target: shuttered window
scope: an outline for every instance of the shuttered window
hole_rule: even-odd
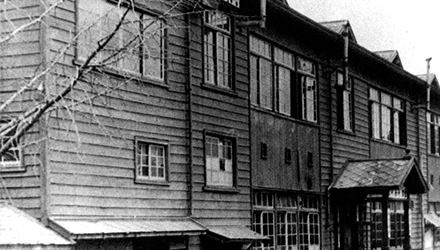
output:
[[[233,140],[229,138],[218,137],[211,135],[205,135],[205,153],[206,175],[206,186],[214,186],[233,187],[235,184],[234,148]]]

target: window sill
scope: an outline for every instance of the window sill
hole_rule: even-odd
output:
[[[353,131],[343,129],[339,128],[337,130],[338,134],[339,133],[351,136],[356,136],[355,132]]]
[[[145,77],[139,74],[133,73],[115,68],[106,67],[102,67],[102,72],[106,73],[113,76],[125,79],[126,80],[128,79],[144,83],[151,84],[164,88],[169,89],[170,87],[169,85],[165,83],[165,80],[161,81],[156,79]],[[73,60],[73,64],[78,66],[84,63],[80,60],[75,59],[77,60]],[[94,66],[89,66],[92,67]],[[95,72],[97,71],[96,69]]]
[[[19,164],[8,164],[0,163],[0,173],[21,173],[26,171],[26,169]]]
[[[300,119],[274,111],[269,109],[263,108],[257,105],[253,104],[251,104],[251,109],[258,111],[259,111],[285,119],[300,123],[300,124],[307,125],[319,128],[320,126],[318,122],[314,122]]]
[[[233,194],[234,193],[239,193],[240,191],[239,189],[235,187],[231,187],[215,186],[204,186],[203,189],[205,191],[212,192],[225,193],[229,193]]]
[[[407,146],[405,145],[395,143],[391,141],[381,140],[382,139],[372,138],[370,136],[370,140],[374,142],[388,145],[401,148],[403,149],[407,149]]]
[[[216,86],[212,84],[206,83],[201,84],[202,88],[213,91],[224,94],[229,95],[234,97],[238,97],[239,96],[237,92],[232,89],[223,88]]]
[[[162,181],[158,180],[157,181],[153,180],[141,179],[135,179],[135,183],[138,184],[142,184],[155,186],[159,186],[168,187],[170,186],[170,182],[166,181]]]
[[[428,155],[429,157],[433,157],[440,158],[440,155],[438,154],[429,152]]]

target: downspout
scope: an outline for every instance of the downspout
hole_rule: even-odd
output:
[[[40,204],[41,214],[41,221],[44,225],[48,225],[49,221],[49,216],[51,215],[50,208],[51,201],[50,188],[50,160],[48,155],[50,150],[49,149],[48,125],[49,119],[49,114],[45,113],[41,118],[39,122],[39,134],[41,138],[45,138],[42,143],[43,144],[40,150],[40,178],[41,182],[40,192],[41,206]],[[41,37],[39,46],[40,52],[40,56],[43,67],[43,70],[46,69],[49,62],[49,48],[47,36],[48,29],[47,24],[50,23],[47,19],[51,17],[46,16],[45,15],[40,23],[40,37]],[[48,80],[48,75],[42,77],[41,82],[39,86],[37,95],[42,95],[36,98],[45,98],[49,96],[48,89],[46,85]],[[44,5],[40,5],[40,9],[43,13],[45,10],[44,6],[48,6],[47,1],[43,1]]]
[[[429,112],[430,110],[430,94],[431,90],[430,73],[430,62],[432,58],[431,57],[426,59],[427,67],[427,75],[426,79],[427,85],[427,90],[426,103],[427,101],[426,108],[427,106],[426,112]],[[430,180],[429,162],[427,162],[427,167],[426,172],[427,170],[427,177],[428,183],[430,182],[429,178]],[[429,124],[428,123],[427,117],[425,113],[425,125]],[[427,212],[428,213],[430,212],[430,208],[429,203],[428,201]],[[427,156],[430,149],[427,146],[426,148],[426,154]],[[426,133],[426,144],[430,138],[428,138],[428,133]],[[429,202],[429,191],[427,194],[427,199]],[[427,125],[426,128],[426,129],[430,129]]]
[[[192,74],[193,68],[192,70],[191,49],[191,44],[190,40],[192,39],[191,24],[192,18],[191,14],[187,16],[188,28],[188,37],[187,41],[188,55],[188,73],[189,73],[187,90],[188,92],[188,138],[189,154],[188,171],[189,175],[188,196],[188,215],[189,217],[193,216],[193,190],[194,186],[193,173],[193,143],[192,110]]]
[[[344,55],[343,68],[344,77],[343,82],[343,88],[345,89],[348,84],[348,78],[349,80],[348,73],[348,61],[349,43],[349,33],[348,31],[349,27],[348,22],[345,26],[344,24],[344,30],[342,33],[344,40],[344,52],[343,57]]]
[[[431,57],[426,59],[427,65],[427,79],[426,77],[427,85],[427,111],[431,110],[430,109],[430,93],[431,89],[430,78],[430,62],[432,58]]]
[[[330,112],[329,116],[329,128],[330,134],[329,132],[330,148],[330,183],[333,183],[334,175],[334,154],[333,150],[334,146],[333,137],[333,118],[332,120],[333,112],[333,108],[332,104],[333,100],[332,87],[332,83],[331,79],[332,73],[330,72],[328,73],[329,85],[329,107]],[[330,214],[334,216],[335,214],[336,208],[331,209],[333,204],[335,203],[332,199],[329,190],[327,189],[329,200],[328,204],[328,208],[326,209],[327,213],[326,219],[326,223],[328,223],[330,229],[330,222],[329,220]],[[338,237],[337,236],[338,232],[336,224],[340,222],[336,222],[337,218],[333,218],[334,224],[333,222],[334,237],[330,237],[330,245],[334,245],[335,249],[337,249],[338,245],[337,241]],[[335,197],[332,198],[335,199]],[[334,240],[334,242],[331,241]]]
[[[262,29],[266,27],[266,12],[267,4],[267,0],[260,0],[260,22],[259,24]]]
[[[424,249],[425,241],[424,243],[425,237],[425,232],[424,217],[423,200],[423,196],[421,193],[419,196],[421,219],[421,249]],[[431,87],[429,79],[431,78],[429,77],[430,71],[430,62],[432,58],[428,58],[426,59],[427,65],[427,74],[426,78],[427,84],[427,92],[426,101],[427,103],[426,108],[427,106],[426,111],[429,112],[430,108],[430,91]],[[420,145],[420,122],[419,115],[420,109],[417,109],[418,120],[418,136],[419,148],[418,146],[419,152],[419,159],[421,165],[422,163]],[[426,170],[428,182],[429,182],[429,177],[428,166],[426,166]],[[427,209],[429,213],[429,203]],[[426,114],[424,117],[425,121],[426,119]],[[428,194],[429,196],[429,191]]]
[[[417,109],[417,121],[416,125],[417,133],[417,142],[418,146],[417,147],[417,151],[418,157],[420,164],[422,164],[422,160],[421,145],[420,146],[421,141],[421,137],[420,132],[421,134],[420,117],[420,109]],[[418,198],[420,206],[420,214],[421,218],[420,222],[421,226],[421,249],[424,249],[424,238],[425,234],[424,229],[424,220],[423,201],[423,196],[422,194],[418,194]]]

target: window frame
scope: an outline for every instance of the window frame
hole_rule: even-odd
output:
[[[204,163],[204,190],[208,191],[231,192],[238,192],[238,185],[237,148],[237,139],[235,135],[226,135],[221,133],[205,130],[204,132],[203,141]],[[212,183],[208,178],[208,156],[207,139],[210,138],[215,138],[219,140],[219,142],[227,141],[231,141],[231,169],[232,185],[225,185]],[[218,169],[220,171],[226,171],[226,167],[225,170]],[[219,161],[219,168],[221,163]]]
[[[17,143],[16,141],[16,146],[10,146],[12,147],[5,152],[7,152],[11,151],[11,149],[18,152],[13,154],[18,158],[14,161],[4,161],[4,156],[0,156],[0,173],[10,173],[21,172],[25,172],[26,170],[24,163],[23,151],[22,146],[22,139],[19,139]],[[4,124],[8,123],[10,121],[0,120],[0,127]],[[3,141],[1,139],[0,144],[0,148],[2,144],[3,146]],[[11,131],[15,131],[15,128],[14,130]],[[11,136],[6,136],[9,137]]]
[[[146,65],[143,51],[145,50],[143,45],[139,50],[138,62],[137,67],[139,68],[137,72],[123,68],[120,65],[116,66],[104,66],[104,70],[109,73],[125,77],[125,76],[139,80],[164,86],[167,86],[167,72],[169,67],[168,52],[169,43],[168,40],[167,20],[165,19],[160,11],[154,10],[136,4],[133,8],[134,12],[142,19],[143,15],[158,19],[162,27],[161,30],[161,50],[160,52],[162,55],[160,59],[161,63],[159,77],[151,75],[145,74],[145,70],[144,65]],[[80,23],[81,13],[80,2],[85,0],[75,1],[75,24],[76,22],[75,30],[76,34],[82,31],[82,27]],[[80,45],[75,46],[75,55],[74,64],[80,65],[87,57],[81,54]],[[119,3],[115,0],[99,0],[99,2],[110,5],[116,8],[118,7],[115,5]],[[127,8],[128,3],[123,2],[120,8]],[[127,57],[117,59],[119,64]],[[81,37],[84,37],[84,33],[78,40],[78,44],[82,42]],[[143,28],[138,27],[140,32]],[[93,62],[89,63],[93,65]],[[100,52],[102,55],[103,51]]]
[[[343,84],[344,79],[344,75],[341,71],[336,73],[337,89],[337,94],[338,116],[338,128],[343,131],[351,133],[355,133],[355,106],[354,104],[355,100],[355,96],[354,79],[351,75],[348,78],[347,84]],[[349,95],[349,97],[346,96]]]
[[[249,35],[249,59],[250,81],[250,97],[251,105],[260,109],[275,112],[280,115],[312,123],[319,123],[319,88],[316,62],[266,40],[256,35]],[[310,94],[309,87],[313,88]],[[287,72],[290,73],[287,80]],[[283,70],[285,74],[281,74]],[[287,81],[289,85],[286,87]],[[311,84],[314,86],[307,86]]]
[[[261,242],[253,247],[254,250],[292,249],[302,249],[301,246],[310,249],[319,249],[322,240],[321,229],[322,225],[320,211],[320,199],[319,195],[312,194],[290,193],[261,190],[254,190],[252,196],[253,216],[252,227],[254,231],[270,238],[270,241]],[[263,214],[271,214],[273,219],[271,224],[264,227]],[[288,224],[288,215],[295,216]],[[306,228],[302,227],[306,224]],[[266,230],[268,234],[263,230]]]
[[[405,214],[404,210],[405,204],[408,201],[406,192],[401,190],[391,190],[389,197],[387,211],[387,222],[388,226],[387,229],[390,249],[402,249],[405,241]],[[384,228],[382,222],[383,219],[382,202],[379,198],[373,198],[368,201],[367,205],[370,210],[370,218],[368,223],[372,224],[370,230],[371,236],[371,248],[382,248],[382,236]],[[411,222],[411,208],[407,219]],[[409,228],[410,232],[411,234],[411,228]]]
[[[428,111],[426,114],[427,130],[427,134],[428,138],[427,142],[428,150],[429,154],[439,156],[440,154],[440,116],[435,113]]]
[[[168,185],[170,178],[170,150],[171,144],[167,141],[148,138],[144,137],[137,136],[135,137],[134,152],[134,177],[135,183],[142,184]],[[164,148],[164,177],[162,178],[140,175],[140,167],[139,148],[142,144],[148,147],[148,160],[150,165],[150,146],[156,146]],[[149,165],[149,170],[151,167]]]
[[[209,87],[213,87],[220,90],[234,92],[235,90],[235,43],[235,22],[234,18],[226,13],[215,10],[206,10],[202,12],[202,58],[203,80],[204,86]],[[228,72],[225,74],[223,70],[221,73],[228,76],[227,86],[219,83],[219,73],[218,60],[219,62],[218,53],[218,38],[217,40],[219,34],[229,39],[228,64]],[[217,27],[213,24],[208,23],[207,19],[207,15],[214,12],[227,17],[229,21],[229,32],[219,27]],[[206,36],[207,36],[207,32],[212,32],[212,47],[212,67],[207,61],[208,56]],[[209,74],[208,73],[209,70],[211,70],[213,74],[213,80],[211,81],[207,79]]]
[[[407,124],[406,109],[406,104],[404,99],[395,96],[374,87],[369,87],[369,112],[370,120],[369,124],[370,128],[370,137],[375,140],[384,141],[398,145],[407,146],[407,137],[406,128]],[[389,138],[384,137],[384,129],[389,128]],[[383,122],[384,118],[389,119],[389,124]],[[400,108],[395,107],[397,102],[400,102]],[[396,122],[399,126],[396,132]],[[384,103],[386,99],[390,101],[388,103]],[[389,111],[387,115],[384,111]],[[376,95],[372,96],[373,91]],[[395,138],[398,134],[398,140]]]

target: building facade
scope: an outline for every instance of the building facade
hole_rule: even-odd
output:
[[[358,44],[347,20],[319,24],[290,8],[284,0],[196,1],[149,1],[77,0],[73,1],[38,3],[22,0],[19,5],[3,2],[2,25],[6,35],[30,17],[40,21],[21,30],[13,39],[1,44],[1,100],[7,100],[28,83],[28,88],[2,110],[1,124],[15,124],[16,117],[68,91],[7,152],[0,162],[3,183],[2,196],[75,244],[74,249],[219,249],[372,249],[423,249],[428,246],[425,232],[436,234],[436,229],[429,231],[424,220],[437,212],[436,191],[427,192],[429,183],[436,190],[436,163],[438,82],[434,81],[429,93],[425,79],[406,73],[396,51],[370,52]],[[4,134],[11,137],[19,126]]]

